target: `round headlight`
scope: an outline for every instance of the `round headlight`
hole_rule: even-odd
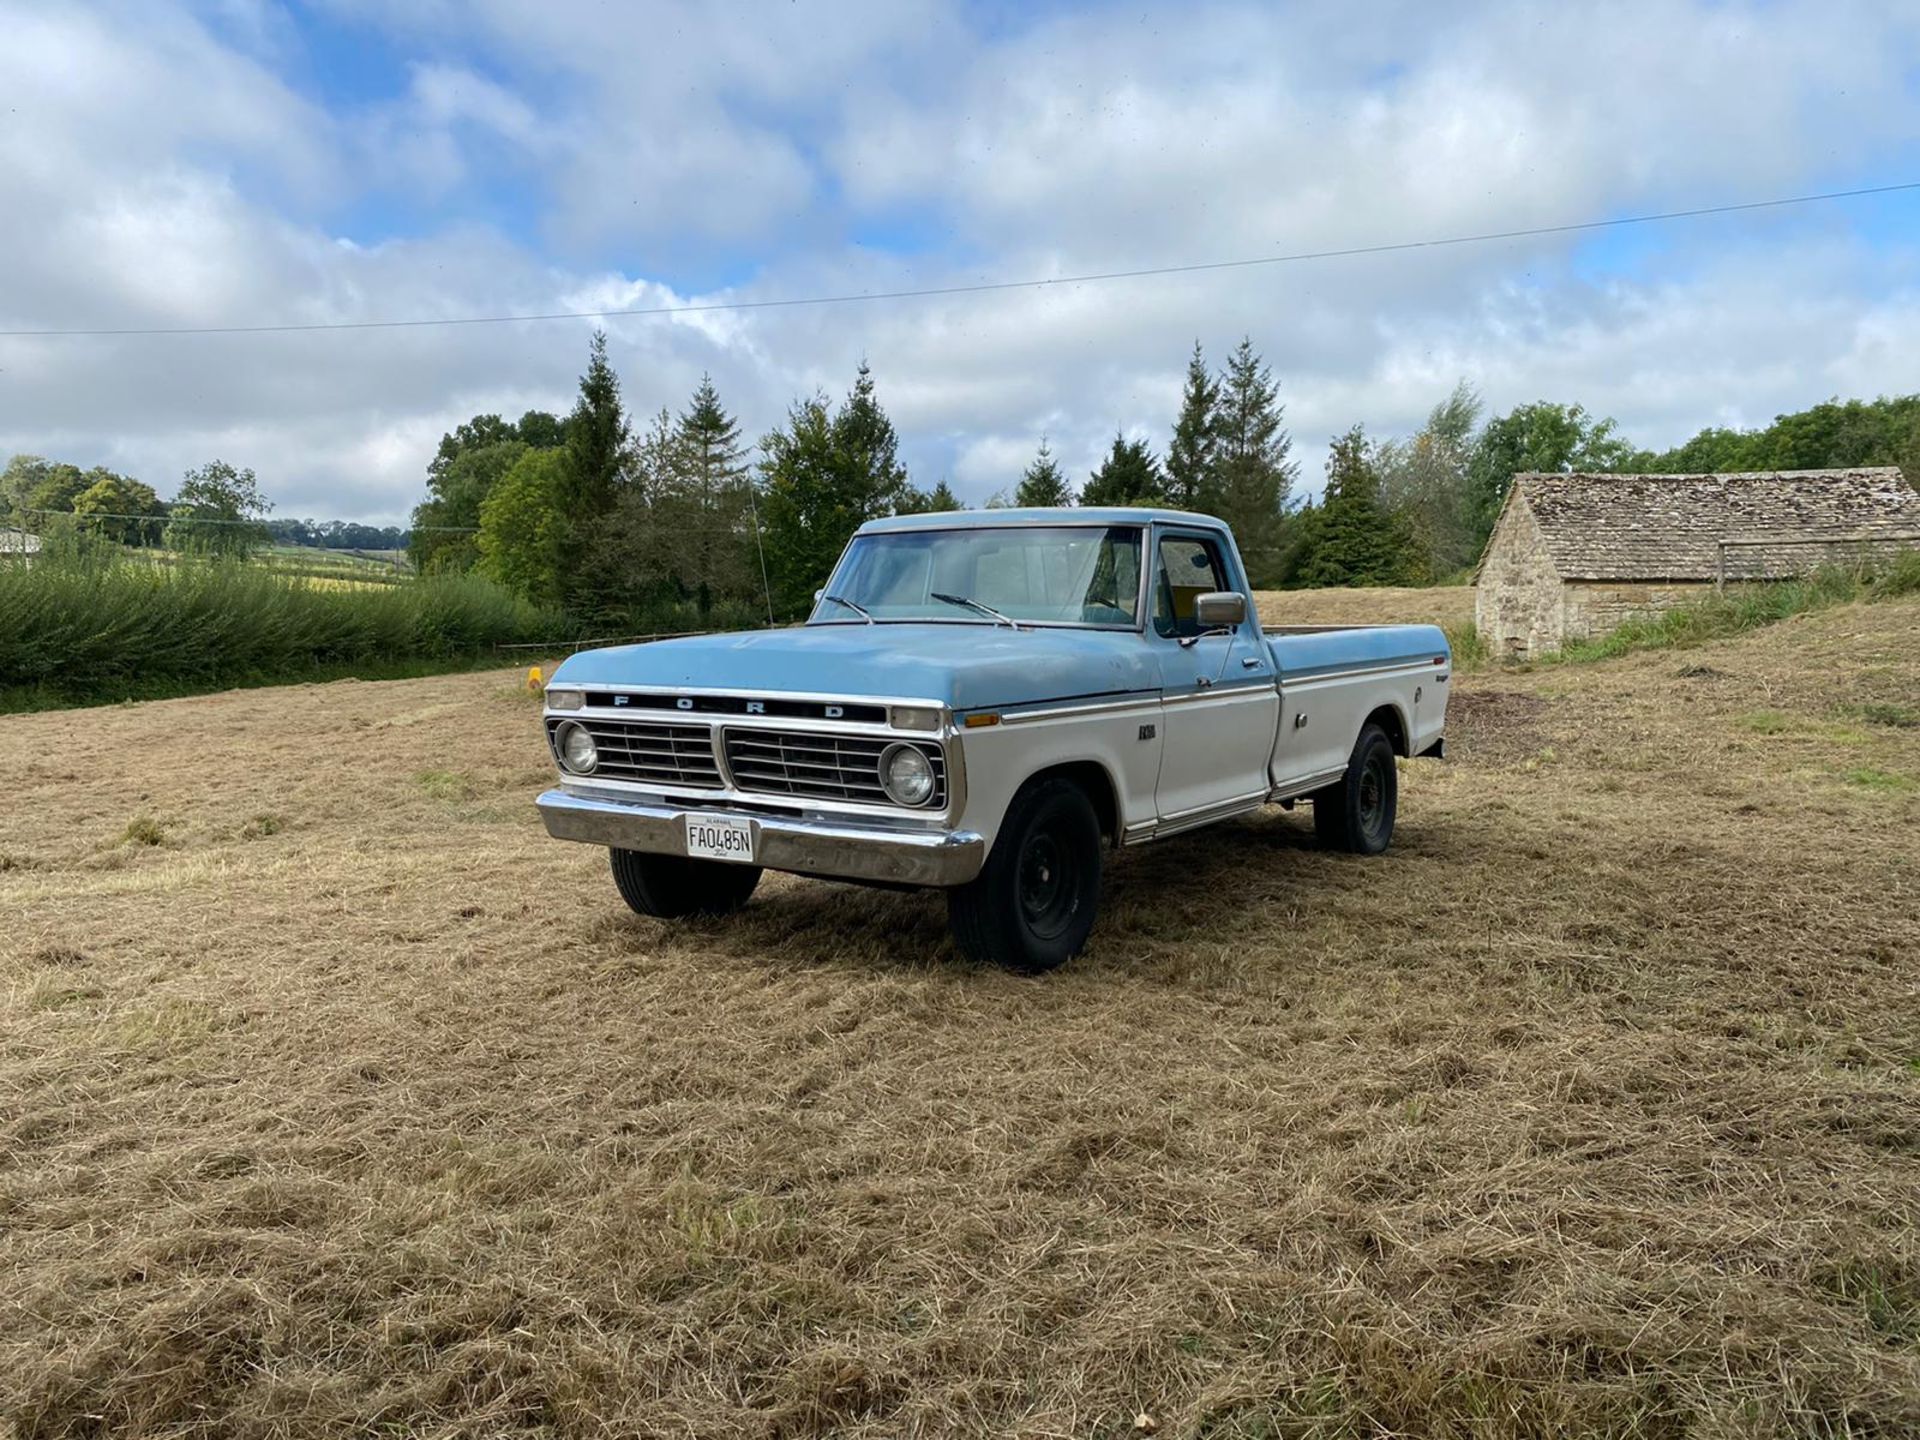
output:
[[[561,726],[557,737],[559,754],[563,765],[569,771],[582,774],[591,772],[597,765],[597,748],[590,733],[581,725],[571,722]]]
[[[926,804],[934,795],[935,781],[932,765],[926,754],[915,745],[895,744],[884,750],[880,760],[880,778],[886,793],[899,804],[916,807]]]

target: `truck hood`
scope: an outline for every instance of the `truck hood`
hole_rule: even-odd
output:
[[[1158,671],[1137,632],[1065,628],[1013,630],[995,624],[913,623],[831,624],[685,638],[582,652],[556,669],[551,684],[616,688],[721,690],[932,701],[967,710],[1157,689]]]

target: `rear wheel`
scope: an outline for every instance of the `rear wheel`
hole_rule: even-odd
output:
[[[1386,849],[1392,837],[1397,810],[1397,771],[1391,742],[1380,727],[1370,724],[1361,731],[1343,780],[1312,795],[1316,835],[1324,848],[1359,854],[1378,854]]]
[[[692,915],[725,915],[745,905],[762,875],[761,867],[613,848],[609,850],[614,879],[621,896],[637,914],[672,920]]]
[[[1099,820],[1085,791],[1071,780],[1055,778],[1028,785],[1015,796],[981,874],[972,882],[948,891],[950,927],[960,949],[975,960],[1026,972],[1055,969],[1082,949],[1097,915],[1102,862]]]

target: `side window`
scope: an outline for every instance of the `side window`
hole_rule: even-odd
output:
[[[1155,589],[1154,628],[1164,638],[1181,638],[1199,635],[1202,629],[1194,612],[1199,595],[1229,589],[1225,566],[1216,542],[1204,538],[1174,535],[1160,539],[1158,576]]]

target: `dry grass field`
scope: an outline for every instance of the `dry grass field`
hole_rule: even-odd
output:
[[[847,1436],[1914,1436],[1920,1420],[1920,601],[1834,609],[1704,649],[1461,679],[1447,762],[1406,769],[1397,845],[1376,861],[1317,853],[1306,814],[1277,812],[1121,856],[1090,952],[1038,981],[968,967],[947,946],[940,899],[772,877],[734,922],[663,925],[627,913],[597,852],[545,840],[528,801],[549,776],[534,709],[504,674],[300,687],[0,719],[0,1259],[0,1435],[488,1435]]]
[[[1265,625],[1331,625],[1383,623],[1428,623],[1457,628],[1473,624],[1475,591],[1471,585],[1416,588],[1325,589],[1256,592],[1255,598],[1259,616]]]

